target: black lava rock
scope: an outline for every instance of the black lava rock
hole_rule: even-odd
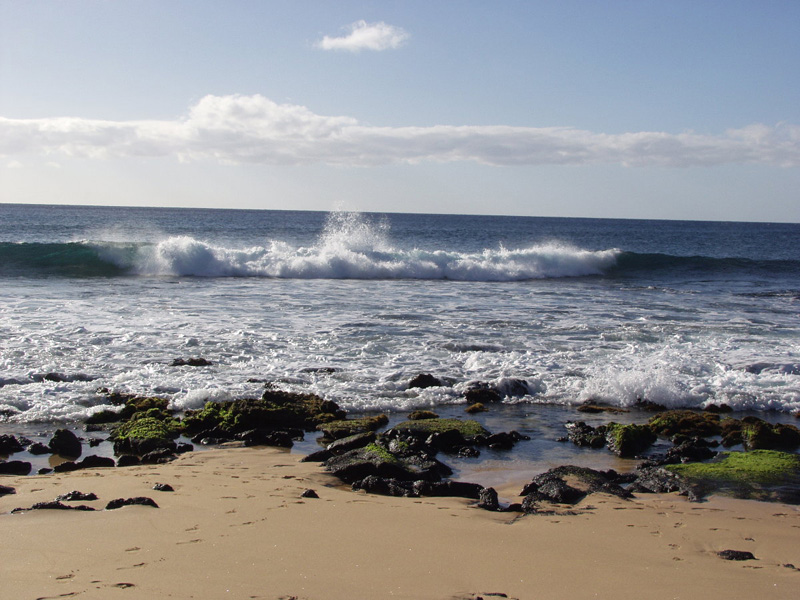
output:
[[[742,551],[728,549],[716,553],[721,558],[728,560],[737,561],[752,560],[756,560],[755,556],[751,552],[747,551]]]
[[[14,460],[14,461],[0,462],[0,474],[5,475],[28,475],[33,467],[30,462]]]
[[[430,374],[419,374],[410,381],[407,386],[408,389],[417,388],[421,388],[438,387],[442,385],[442,382],[437,378]]]
[[[65,494],[60,495],[56,497],[56,502],[73,501],[93,501],[98,499],[97,495],[91,492],[89,493],[83,493],[79,491],[72,491]]]
[[[81,456],[82,452],[82,447],[80,439],[72,432],[66,429],[58,429],[49,442],[49,446],[52,452],[61,456],[75,458]]]
[[[134,505],[150,506],[155,508],[159,508],[155,501],[147,497],[134,497],[125,499],[120,498],[110,501],[106,506],[106,510],[111,510],[120,508],[125,506]]]
[[[157,491],[168,492],[174,492],[174,488],[171,485],[163,483],[157,483],[153,486],[153,490]]]

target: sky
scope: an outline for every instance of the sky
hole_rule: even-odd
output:
[[[482,1],[174,0],[0,0],[0,202],[21,203],[526,215],[547,216],[800,222],[800,3],[795,0]]]

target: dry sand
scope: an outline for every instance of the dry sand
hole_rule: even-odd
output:
[[[491,593],[527,600],[602,598],[668,599],[799,598],[800,571],[786,564],[800,565],[800,511],[794,506],[717,498],[699,504],[674,495],[641,495],[630,502],[599,494],[584,499],[573,515],[519,515],[485,512],[458,498],[411,499],[383,497],[348,491],[315,464],[299,463],[297,455],[270,448],[225,448],[187,454],[167,465],[89,470],[42,476],[0,478],[0,483],[17,488],[17,494],[0,498],[0,562],[4,571],[0,595],[3,599],[74,598],[84,599],[193,598],[201,599],[292,598],[320,600],[390,598],[427,599],[498,598]],[[161,508],[137,506],[94,512],[42,510],[10,514],[11,509],[49,500],[72,490],[97,493],[99,501],[85,503],[100,509],[114,497],[150,496]],[[748,550],[759,560],[738,562],[721,560],[715,553],[723,549]],[[175,492],[152,491],[154,483],[171,483]],[[316,489],[320,499],[302,499],[300,494],[307,488]],[[509,499],[520,488],[500,490]]]

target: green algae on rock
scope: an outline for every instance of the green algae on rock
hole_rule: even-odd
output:
[[[388,424],[389,420],[385,414],[375,416],[352,419],[340,419],[317,425],[317,429],[323,432],[325,438],[331,440],[336,440],[367,432],[374,431]]]
[[[312,430],[320,424],[342,419],[346,413],[335,403],[321,398],[313,394],[303,394],[272,390],[266,390],[261,399],[242,399],[220,403],[208,402],[202,410],[187,411],[183,422],[185,431],[193,433],[218,427],[227,432],[233,433],[262,428],[270,429],[293,428]]]
[[[405,421],[393,427],[395,431],[417,435],[429,435],[435,433],[447,433],[453,431],[459,433],[466,439],[474,438],[477,436],[487,436],[491,433],[475,420],[463,420],[452,418],[437,418],[412,421]]]
[[[795,504],[800,503],[800,455],[772,450],[753,450],[746,452],[725,452],[712,462],[669,465],[664,468],[700,486],[706,494],[717,491],[740,498],[779,501]]]
[[[625,425],[613,422],[606,425],[605,435],[609,450],[620,457],[627,458],[634,457],[647,449],[656,441],[657,437],[648,425],[637,425],[633,424]]]
[[[719,414],[686,410],[671,410],[655,415],[648,421],[648,425],[655,434],[667,437],[679,435],[703,437],[720,435],[722,431]]]
[[[180,434],[180,423],[174,419],[162,419],[152,416],[143,416],[127,421],[115,429],[110,435],[114,443],[114,454],[133,454],[142,455],[153,450],[176,445],[173,440]]]

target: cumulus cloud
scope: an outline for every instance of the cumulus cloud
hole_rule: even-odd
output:
[[[363,19],[352,24],[348,28],[349,32],[346,36],[336,37],[324,36],[322,40],[316,43],[316,47],[325,50],[343,50],[353,52],[357,52],[361,50],[368,50],[379,51],[398,48],[411,36],[401,28],[381,22],[368,24]]]
[[[441,162],[468,161],[499,166],[617,164],[634,167],[658,166],[669,167],[715,166],[729,164],[763,164],[790,167],[800,166],[800,126],[785,123],[772,126],[757,124],[715,135],[693,133],[639,132],[608,134],[566,127],[458,126],[402,127],[380,127],[363,125],[350,116],[322,116],[301,105],[280,104],[261,96],[232,96],[207,96],[191,107],[185,117],[171,121],[108,121],[74,118],[18,119],[0,118],[0,155],[13,159],[29,154],[95,158],[134,157],[176,157],[183,161],[213,160],[228,164],[250,163],[280,165],[326,164],[348,166],[369,166],[434,161]]]

